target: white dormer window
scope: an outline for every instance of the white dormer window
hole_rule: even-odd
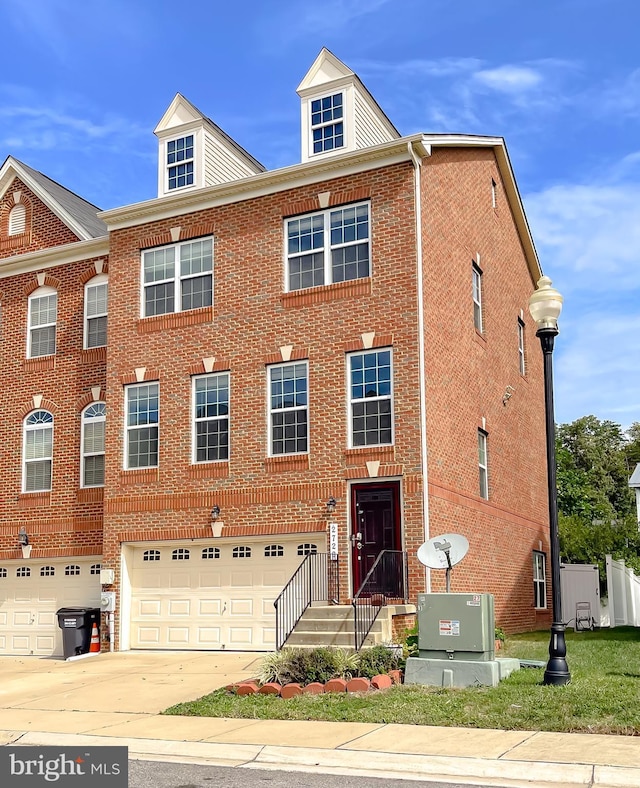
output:
[[[169,191],[194,184],[194,134],[167,141],[166,146],[167,175],[168,179],[167,187]]]
[[[322,153],[344,147],[344,96],[342,92],[312,100],[310,103],[311,117],[312,148],[313,154]]]

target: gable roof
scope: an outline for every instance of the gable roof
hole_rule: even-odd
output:
[[[107,235],[108,231],[106,224],[97,215],[100,209],[46,176],[9,155],[0,169],[0,196],[3,196],[16,176],[81,240],[87,240]]]
[[[257,173],[266,171],[265,166],[256,159],[234,140],[222,129],[180,93],[177,93],[155,128],[153,133],[160,136],[177,129],[188,124],[201,123],[225,146]]]
[[[634,488],[640,488],[640,462],[636,467],[630,478],[628,483],[629,487]]]

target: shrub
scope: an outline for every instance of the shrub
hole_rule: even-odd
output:
[[[287,668],[288,656],[286,651],[268,653],[261,661],[257,677],[261,684],[273,682],[281,684],[285,683],[285,677],[287,674]]]
[[[362,650],[358,656],[358,675],[363,677],[372,678],[376,675],[386,673],[399,667],[400,659],[399,655],[392,649],[384,645],[376,645],[371,648]]]

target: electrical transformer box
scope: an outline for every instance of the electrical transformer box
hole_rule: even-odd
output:
[[[418,595],[417,613],[419,657],[425,659],[451,659],[483,661],[493,660],[495,655],[495,628],[494,599],[492,594],[452,593],[427,593]]]

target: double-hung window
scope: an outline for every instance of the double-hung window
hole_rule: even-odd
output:
[[[544,609],[547,607],[546,594],[546,556],[543,552],[533,551],[533,577],[534,599],[534,607],[538,609]]]
[[[106,275],[99,275],[90,280],[85,287],[85,297],[84,301],[85,317],[84,345],[85,349],[104,347],[107,343],[107,315],[108,285]]]
[[[172,190],[187,186],[193,185],[194,181],[194,135],[187,135],[187,136],[168,141],[166,144],[168,190]]]
[[[53,415],[47,410],[37,410],[28,415],[24,422],[23,445],[23,492],[39,492],[51,490],[52,482],[53,422]]]
[[[229,460],[229,373],[220,373],[193,377],[193,407],[194,421],[193,444],[193,462],[198,463]]]
[[[291,291],[368,277],[370,273],[370,207],[368,203],[361,203],[294,218],[286,220],[287,267],[287,289]]]
[[[482,272],[478,265],[473,262],[472,269],[472,290],[473,306],[474,326],[479,333],[483,332],[482,292]]]
[[[483,429],[478,429],[478,456],[479,478],[479,493],[481,497],[488,500],[489,496],[488,479],[488,461],[487,438],[487,434]]]
[[[44,286],[39,288],[29,297],[28,316],[28,325],[29,323],[27,357],[32,358],[56,354],[57,299],[56,289]]]
[[[82,413],[82,434],[81,438],[82,446],[81,487],[104,487],[105,467],[105,431],[106,409],[104,402],[95,402],[88,406]]]
[[[159,383],[132,384],[126,388],[126,431],[125,468],[129,469],[158,467],[159,421]]]
[[[269,366],[269,400],[270,452],[271,456],[287,454],[304,453],[308,451],[308,367],[306,362],[298,362],[288,364]]]
[[[335,94],[312,100],[310,105],[311,119],[312,150],[314,154],[330,151],[344,146],[344,97],[342,93]]]
[[[383,349],[351,354],[348,359],[349,368],[350,426],[350,444],[352,448],[375,445],[393,444],[392,369],[392,354],[390,349]]]
[[[213,289],[213,238],[207,238],[143,251],[142,256],[142,277],[143,281],[142,314],[146,317],[191,310],[212,305]]]

